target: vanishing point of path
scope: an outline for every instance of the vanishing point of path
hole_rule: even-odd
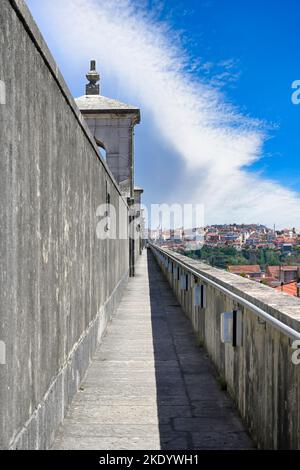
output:
[[[130,279],[121,302],[102,342],[99,346],[81,388],[74,399],[68,414],[54,444],[55,449],[131,450],[135,449],[148,450],[162,449],[166,450],[229,449],[247,449],[254,448],[228,394],[220,389],[213,367],[204,350],[198,347],[189,321],[185,316],[173,293],[150,252],[144,252],[136,268],[136,277]]]

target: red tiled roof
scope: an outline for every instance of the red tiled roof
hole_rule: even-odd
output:
[[[296,270],[300,269],[300,266],[268,266],[267,268],[267,272],[270,276],[275,277],[278,279],[279,277],[279,271],[285,272],[292,271],[298,271]]]
[[[269,277],[278,278],[279,276],[279,266],[268,266],[267,269],[267,273],[271,276]]]
[[[259,265],[237,265],[239,266],[233,265],[228,265],[228,271],[235,274],[239,274],[246,273],[244,274],[257,273],[261,273],[261,269]]]
[[[284,292],[292,296],[296,296],[297,298],[297,282],[293,281],[293,282],[288,283],[281,286],[276,286],[274,289],[281,292]]]
[[[285,237],[277,237],[276,242],[279,243],[294,244],[295,242],[295,238]]]
[[[297,271],[298,268],[300,268],[300,266],[268,266],[267,268],[267,272],[273,277],[279,278],[279,271],[281,270],[282,272]]]

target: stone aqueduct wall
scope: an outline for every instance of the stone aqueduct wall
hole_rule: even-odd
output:
[[[0,365],[0,448],[48,448],[81,381],[94,351],[126,283],[129,263],[128,240],[101,241],[96,238],[97,206],[106,201],[106,187],[109,187],[111,202],[118,208],[122,225],[127,230],[128,208],[108,168],[98,157],[97,148],[82,117],[27,8],[22,0],[1,0],[0,15],[0,79],[6,90],[6,104],[0,104],[0,285],[0,341],[6,345],[6,365]]]
[[[206,284],[206,308],[194,307],[193,276],[189,276],[188,291],[181,290],[180,283],[162,262],[154,251],[157,260],[167,278],[184,310],[189,318],[200,341],[204,345],[228,388],[252,436],[261,449],[300,449],[300,365],[293,364],[292,356],[295,351],[292,347],[293,341],[268,323],[264,323],[249,309],[239,305],[230,297],[213,286]],[[277,292],[268,287],[229,273],[167,250],[163,250],[165,256],[171,255],[186,265],[186,269],[181,269],[179,273],[189,273],[189,268],[193,269],[243,298],[251,302],[298,332],[300,332],[300,315],[299,300]],[[243,317],[243,342],[241,348],[221,343],[221,312],[241,309]],[[173,270],[178,266],[174,261]]]

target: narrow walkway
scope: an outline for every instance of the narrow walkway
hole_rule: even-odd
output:
[[[243,426],[227,393],[220,390],[213,368],[203,349],[198,347],[189,321],[183,313],[173,293],[151,254],[145,252],[138,264],[136,277],[130,280],[121,303],[102,343],[99,347],[80,390],[75,398],[54,445],[54,449],[95,449],[99,450],[150,449],[245,449],[254,447]]]

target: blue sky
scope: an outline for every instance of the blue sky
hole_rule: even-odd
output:
[[[42,0],[27,0],[28,5],[44,36],[74,96],[82,95],[89,59],[94,56],[98,59],[102,76],[102,94],[141,106],[142,123],[136,131],[136,183],[145,188],[144,200],[147,204],[167,202],[192,202],[205,204],[206,222],[256,222],[300,227],[300,178],[299,165],[300,143],[299,135],[300,107],[291,103],[292,81],[300,79],[299,54],[299,26],[300,4],[297,0],[243,0],[158,0],[154,1],[130,0]]]
[[[221,62],[229,58],[233,59],[234,65],[232,72],[237,72],[239,79],[235,82],[225,84],[225,90],[230,100],[252,116],[279,127],[270,131],[270,139],[264,144],[264,157],[252,167],[263,170],[267,176],[274,177],[300,191],[300,173],[299,169],[300,143],[299,135],[300,115],[300,107],[291,104],[291,83],[300,76],[299,57],[300,49],[299,29],[300,3],[296,0],[263,0],[242,1],[236,0],[210,1],[202,3],[194,0],[185,2],[196,13],[190,15],[191,32],[197,43],[192,47],[194,56],[201,55],[208,61]],[[188,17],[183,17],[183,27],[188,27]],[[205,20],[201,21],[196,20],[204,12]]]

